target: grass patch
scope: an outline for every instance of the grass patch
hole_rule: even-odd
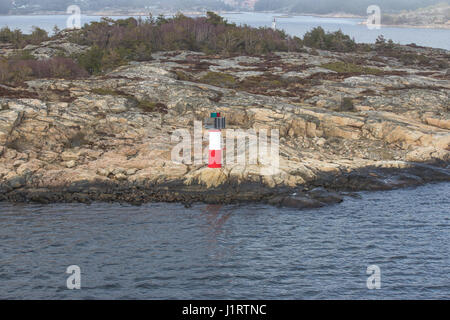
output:
[[[105,88],[95,88],[91,90],[91,94],[92,93],[100,95],[119,96],[123,97],[131,101],[135,104],[137,108],[141,109],[144,112],[157,112],[167,114],[168,110],[166,105],[160,102],[157,102],[146,99],[138,99],[132,95],[121,91]]]
[[[309,80],[296,77],[290,77],[284,78],[281,76],[267,72],[261,75],[249,76],[241,80],[238,79],[231,75],[217,72],[210,72],[199,79],[192,81],[209,84],[224,88],[231,88],[247,92],[254,94],[271,96],[294,97],[301,99],[305,98],[305,87],[309,87],[315,80]],[[222,96],[210,98],[213,101],[218,100],[219,102]]]
[[[383,71],[379,69],[375,68],[366,67],[358,65],[352,63],[348,63],[339,61],[340,62],[334,62],[321,65],[321,67],[330,70],[334,71],[338,73],[357,73],[361,74],[378,75],[382,73]]]
[[[236,78],[233,76],[225,73],[217,72],[209,72],[198,80],[202,81],[201,82],[215,86],[231,88],[236,86],[237,82]]]
[[[118,96],[122,96],[126,95],[121,92],[110,89],[104,88],[95,88],[90,91],[93,93],[99,95],[103,95]]]
[[[247,77],[242,81],[240,82],[239,87],[245,90],[251,90],[261,88],[264,90],[287,88],[289,83],[289,81],[280,77],[280,76],[268,73],[263,74],[265,75],[257,76],[251,76]]]
[[[175,70],[176,77],[177,75],[177,80],[184,81],[190,81],[191,79],[190,75],[183,71],[179,70],[177,70],[176,72]]]

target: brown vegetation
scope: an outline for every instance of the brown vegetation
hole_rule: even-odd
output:
[[[19,57],[21,56],[8,59],[0,59],[0,83],[19,83],[36,78],[50,78],[73,79],[89,75],[84,69],[79,66],[76,62],[69,58],[60,57],[56,57],[44,60],[36,60],[25,57]]]

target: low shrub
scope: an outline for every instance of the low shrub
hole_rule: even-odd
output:
[[[76,63],[76,62],[69,58],[60,57],[56,57],[44,60],[22,59],[16,57],[8,60],[4,59],[0,61],[0,81],[6,83],[18,83],[36,78],[48,78],[73,79],[87,76],[87,72]]]
[[[166,114],[167,112],[167,106],[164,104],[159,102],[149,101],[151,100],[142,99],[144,100],[139,100],[137,106],[139,108],[145,112],[157,112]]]
[[[165,104],[146,99],[138,99],[132,95],[118,90],[114,90],[109,88],[95,88],[90,91],[95,94],[102,95],[118,96],[123,97],[129,100],[138,108],[145,112],[152,112],[167,113],[167,107]]]
[[[93,93],[99,95],[105,95],[118,96],[122,96],[123,94],[121,92],[117,91],[107,88],[95,88],[90,91]]]
[[[49,40],[48,32],[38,27],[33,27],[32,34],[23,34],[19,29],[12,30],[6,27],[0,29],[0,43],[11,43],[14,47],[19,49],[24,47],[29,44],[33,44],[36,45],[48,40]]]
[[[340,30],[336,32],[327,32],[321,27],[317,27],[312,30],[308,32],[304,35],[303,42],[304,45],[312,48],[324,50],[343,52],[349,52],[355,50],[357,47],[356,42],[347,35],[346,35]]]
[[[104,50],[121,48],[129,51],[126,60],[151,59],[151,52],[185,50],[202,51],[208,54],[263,54],[275,51],[300,51],[302,46],[302,40],[297,37],[291,37],[282,31],[265,28],[254,28],[247,26],[237,26],[212,12],[208,12],[206,17],[192,18],[179,14],[172,18],[160,18],[156,19],[150,18],[146,20],[132,18],[116,20],[104,18],[99,22],[93,22],[84,26],[81,30],[70,33],[70,41],[83,45],[96,46]]]
[[[191,79],[191,77],[185,72],[180,70],[176,70],[178,71],[175,71],[176,77],[177,75],[177,80],[186,81],[192,80]]]
[[[236,78],[233,76],[225,73],[217,72],[208,72],[207,74],[200,78],[200,82],[216,86],[223,87],[231,88],[236,86],[237,82]]]
[[[353,99],[348,97],[344,97],[341,102],[340,111],[344,111],[350,112],[348,111],[353,111],[355,110],[354,106]]]
[[[382,73],[383,71],[379,69],[370,67],[366,67],[359,65],[338,61],[339,62],[334,62],[321,65],[322,68],[328,69],[334,71],[338,73],[357,73],[361,74],[378,75]]]

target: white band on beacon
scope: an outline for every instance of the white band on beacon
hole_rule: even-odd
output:
[[[221,144],[221,131],[219,130],[210,130],[209,133],[209,150],[220,150],[222,149]]]

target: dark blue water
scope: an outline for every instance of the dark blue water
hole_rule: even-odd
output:
[[[139,207],[115,204],[91,204],[19,205],[0,203],[0,299],[94,299],[98,298],[163,299],[179,298],[188,299],[399,299],[450,299],[450,182],[411,189],[361,194],[362,199],[348,198],[342,204],[320,209],[301,211],[290,209],[280,209],[263,205],[229,206],[210,206],[198,204],[189,209],[177,204],[150,204]],[[81,290],[67,290],[66,285],[66,267],[77,264],[81,269]],[[369,290],[366,285],[368,265],[378,265],[381,270],[381,290]]]
[[[382,34],[388,39],[392,39],[395,43],[406,44],[415,43],[419,45],[450,50],[450,30],[438,29],[403,28],[391,27],[383,27],[379,30],[369,30],[366,26],[359,24],[365,19],[358,19],[324,18],[308,16],[293,16],[288,18],[279,18],[277,21],[277,27],[284,30],[289,34],[298,36],[302,36],[315,27],[321,26],[328,31],[335,31],[340,30],[354,38],[357,42],[366,43],[374,43],[377,37]],[[8,26],[12,29],[20,29],[27,33],[31,32],[33,26],[37,26],[51,32],[55,24],[61,29],[66,28],[69,15],[33,15],[31,16],[0,16],[0,27]],[[273,18],[279,16],[279,14],[265,13],[241,13],[239,14],[222,14],[226,19],[237,24],[247,24],[254,27],[271,27]],[[96,16],[81,15],[81,25],[94,21],[99,21],[102,17]],[[126,16],[114,16],[113,19],[126,18]]]

